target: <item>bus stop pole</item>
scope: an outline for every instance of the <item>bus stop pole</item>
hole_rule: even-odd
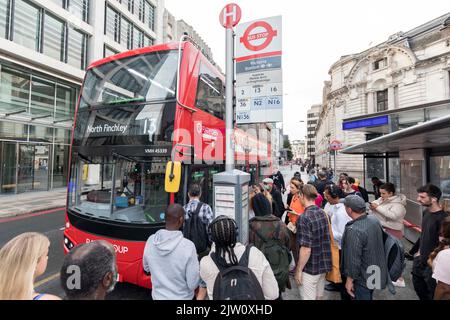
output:
[[[234,133],[233,120],[234,114],[233,109],[234,87],[234,41],[233,28],[226,28],[226,165],[225,167],[227,172],[231,173],[234,168],[234,150],[233,145]]]

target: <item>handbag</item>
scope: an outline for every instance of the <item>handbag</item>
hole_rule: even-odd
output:
[[[294,234],[296,234],[297,229],[295,224],[294,224],[291,222],[289,222],[287,226],[288,229]]]
[[[336,284],[342,283],[341,273],[340,270],[340,266],[339,249],[334,240],[333,234],[329,218],[327,214],[325,213],[327,220],[330,237],[331,260],[332,264],[332,270],[327,273],[326,276],[326,280],[332,282]]]

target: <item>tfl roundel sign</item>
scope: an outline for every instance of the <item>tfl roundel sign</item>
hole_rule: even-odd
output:
[[[242,14],[241,8],[236,4],[232,3],[227,5],[222,9],[222,10],[220,14],[220,22],[223,27],[228,29],[232,28],[238,24],[241,18]]]
[[[342,149],[342,145],[343,146],[341,142],[337,140],[333,140],[330,144],[330,149],[333,150],[337,151],[338,150]]]
[[[264,21],[256,21],[249,26],[245,31],[243,36],[239,40],[248,50],[255,51],[260,51],[266,48],[270,45],[272,41],[278,34],[278,32],[272,28],[270,24]]]

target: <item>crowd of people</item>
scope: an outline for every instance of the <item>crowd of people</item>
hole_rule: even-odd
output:
[[[201,187],[195,183],[190,184],[188,192],[189,201],[184,207],[178,204],[170,204],[165,211],[165,227],[149,237],[143,253],[143,269],[146,274],[151,275],[153,300],[263,300],[283,299],[283,292],[296,283],[302,300],[323,300],[325,290],[338,291],[343,300],[372,300],[374,291],[395,286],[402,287],[406,285],[402,276],[403,266],[396,270],[386,247],[387,238],[400,249],[404,231],[403,220],[406,213],[406,197],[398,193],[394,183],[384,183],[376,177],[372,177],[374,201],[369,201],[368,191],[360,185],[359,180],[342,173],[335,184],[333,173],[325,168],[318,170],[310,168],[307,182],[302,181],[301,173],[296,172],[287,187],[279,171],[250,188],[249,207],[249,232],[248,243],[238,242],[239,229],[236,220],[226,216],[215,217],[212,208],[201,200]],[[397,249],[397,260],[403,263],[404,258],[413,260],[412,276],[414,289],[421,300],[450,299],[450,217],[440,204],[442,192],[436,185],[428,184],[417,189],[417,200],[424,208],[421,237],[407,253]],[[117,280],[117,263],[113,246],[104,240],[75,246],[65,257],[60,273],[60,282],[65,294],[63,298],[71,300],[90,299],[103,299],[113,290]],[[46,236],[38,233],[25,233],[14,238],[0,249],[0,299],[47,300],[60,300],[56,296],[34,291],[35,279],[45,272],[50,242]],[[288,191],[287,202],[283,203],[283,194]]]

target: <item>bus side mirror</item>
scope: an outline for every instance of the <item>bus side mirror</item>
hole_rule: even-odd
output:
[[[165,191],[169,193],[176,193],[179,191],[181,179],[181,162],[175,162],[169,161],[167,164],[166,168],[165,183]]]

